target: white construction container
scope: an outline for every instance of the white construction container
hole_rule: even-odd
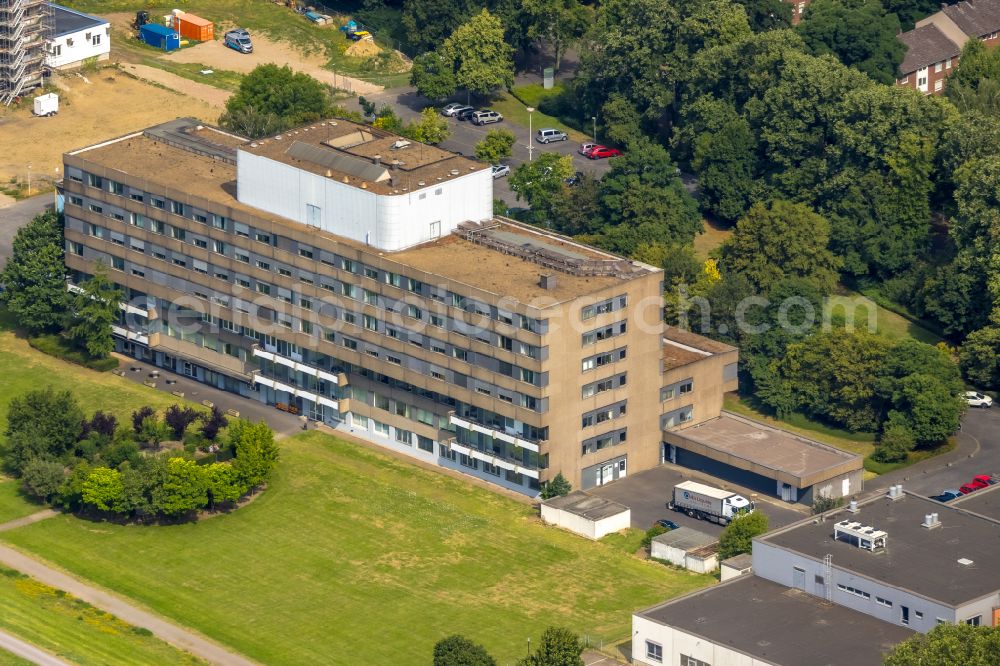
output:
[[[36,116],[51,116],[56,114],[59,109],[59,96],[55,93],[47,93],[34,98],[34,102],[33,111]]]

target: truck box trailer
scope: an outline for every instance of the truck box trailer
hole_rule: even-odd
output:
[[[740,514],[753,512],[755,505],[739,494],[719,489],[693,481],[686,481],[675,486],[673,492],[673,499],[667,503],[667,508],[677,511],[686,513],[688,516],[724,525]]]

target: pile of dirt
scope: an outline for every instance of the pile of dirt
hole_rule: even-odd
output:
[[[346,49],[345,55],[356,58],[369,58],[377,56],[381,53],[381,48],[376,45],[370,37],[366,37],[356,42]]]

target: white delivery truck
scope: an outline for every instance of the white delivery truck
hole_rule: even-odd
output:
[[[750,513],[754,511],[754,503],[740,495],[729,491],[719,489],[693,481],[685,481],[675,486],[673,492],[673,500],[667,503],[667,508],[684,513],[691,517],[709,521],[724,525],[741,513]]]

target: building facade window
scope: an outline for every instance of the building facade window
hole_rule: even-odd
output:
[[[663,650],[662,645],[648,640],[646,642],[646,658],[661,664],[663,660]]]

